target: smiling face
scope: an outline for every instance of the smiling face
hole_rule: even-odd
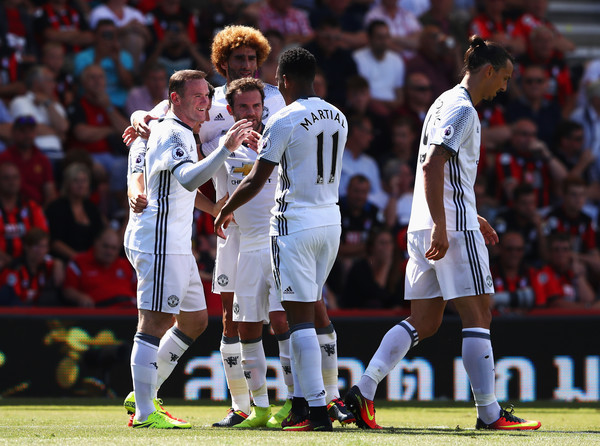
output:
[[[257,53],[255,49],[246,46],[244,47],[236,48],[231,53],[227,61],[222,64],[222,68],[226,73],[227,83],[230,83],[231,81],[245,77],[252,77],[258,68],[257,63]]]
[[[258,131],[262,123],[263,105],[261,94],[258,90],[249,90],[251,91],[241,92],[234,97],[233,107],[231,111],[236,122],[242,119],[246,119],[252,122],[252,126],[253,130]]]
[[[201,123],[205,121],[207,116],[207,111],[210,105],[208,82],[203,79],[194,79],[186,82],[183,94],[181,95],[174,91],[171,94],[171,99],[173,112],[185,123],[193,128],[197,123]]]

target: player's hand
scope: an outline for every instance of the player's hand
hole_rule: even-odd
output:
[[[134,119],[133,124],[134,129],[137,133],[137,135],[145,139],[148,139],[150,135],[150,131],[149,122],[154,119],[159,119],[155,116],[148,113],[138,119]]]
[[[429,260],[438,260],[442,259],[445,255],[449,247],[449,244],[446,229],[445,227],[439,226],[434,224],[431,233],[431,242],[430,246],[426,252],[425,257]]]
[[[224,214],[220,211],[215,219],[214,226],[215,233],[222,239],[226,239],[224,232],[224,228],[225,230],[233,219],[233,214]]]
[[[124,131],[122,135],[122,137],[123,141],[126,146],[130,146],[135,140],[138,136],[137,132],[136,131],[133,126],[129,125]]]
[[[219,200],[214,204],[213,210],[211,213],[212,216],[215,217],[218,215],[229,197],[229,196],[228,192],[226,195]]]
[[[234,123],[225,136],[224,142],[224,146],[231,152],[235,151],[250,135],[252,131],[252,122],[245,119],[242,119]]]
[[[478,221],[480,225],[480,230],[484,238],[486,244],[494,245],[499,242],[499,238],[496,232],[488,222],[486,219],[478,215]]]
[[[250,134],[247,139],[242,142],[249,147],[249,148],[258,153],[259,148],[258,144],[261,137],[261,134],[253,130],[252,130]]]
[[[147,207],[148,203],[147,196],[144,194],[140,194],[135,197],[133,197],[129,198],[129,205],[133,212],[136,213],[140,213]]]

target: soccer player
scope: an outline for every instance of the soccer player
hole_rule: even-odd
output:
[[[220,294],[222,302],[222,311],[223,331],[220,348],[225,373],[232,400],[232,407],[221,421],[214,423],[213,427],[231,427],[244,421],[250,414],[251,406],[247,383],[242,369],[241,350],[237,323],[233,321],[233,303],[237,280],[240,234],[236,223],[232,222],[227,229],[226,238],[217,238],[217,251],[212,284],[213,292]],[[226,84],[216,88],[212,106],[210,110],[210,124],[202,126],[199,133],[203,146],[211,146],[234,124],[234,117],[228,113],[226,94],[232,81],[243,78],[254,77],[258,69],[266,59],[271,50],[268,42],[261,32],[251,27],[243,26],[228,26],[214,36],[211,51],[211,60],[216,69],[226,80]],[[269,117],[275,112],[284,107],[285,103],[278,89],[274,85],[265,84],[262,122],[266,123]],[[227,195],[227,182],[217,176],[214,180],[217,200]]]
[[[209,89],[203,72],[192,70],[181,70],[172,75],[169,84],[170,109],[163,121],[156,124],[149,139],[145,162],[146,193],[148,205],[141,213],[132,213],[125,234],[125,246],[127,257],[135,268],[138,279],[138,325],[131,357],[131,365],[134,388],[136,414],[132,424],[134,428],[190,428],[190,424],[169,415],[160,405],[155,396],[156,389],[170,373],[177,363],[171,356],[180,356],[206,328],[207,318],[205,299],[197,267],[191,249],[192,214],[197,188],[209,179],[228,156],[251,133],[251,123],[245,120],[238,121],[229,131],[223,146],[209,157],[199,162],[192,128],[206,118],[206,110],[209,103]]]
[[[215,221],[216,232],[222,234],[222,227],[234,211],[258,194],[270,177],[275,167],[279,163],[275,204],[271,211],[271,261],[277,289],[288,319],[293,363],[302,392],[309,406],[308,417],[293,424],[284,426],[284,430],[332,430],[326,404],[326,392],[321,372],[321,354],[315,326],[315,303],[321,299],[321,290],[337,254],[341,230],[340,213],[337,204],[342,155],[347,136],[347,120],[338,109],[314,95],[313,84],[316,68],[316,60],[312,54],[301,48],[294,48],[283,53],[280,57],[277,74],[279,89],[287,105],[269,120],[260,143],[261,147],[257,162],[225,204]]]
[[[463,363],[470,380],[477,410],[476,429],[520,430],[540,428],[541,422],[524,420],[498,405],[494,391],[495,380],[493,353],[490,338],[491,306],[490,295],[494,292],[486,244],[498,243],[498,236],[486,220],[476,214],[474,186],[480,154],[481,127],[475,107],[481,100],[490,100],[506,89],[513,70],[513,58],[504,48],[474,35],[464,57],[463,78],[460,84],[442,94],[430,108],[424,122],[418,159],[413,203],[408,230],[408,245],[409,259],[406,271],[405,299],[411,300],[411,315],[388,331],[357,385],[353,386],[345,397],[346,404],[355,415],[358,426],[365,429],[381,429],[376,422],[373,401],[377,385],[418,342],[434,334],[441,323],[447,301],[452,300],[462,322],[462,353]]]
[[[289,331],[284,310],[277,296],[270,261],[269,225],[270,211],[274,203],[276,177],[273,173],[260,193],[250,202],[236,210],[235,217],[240,232],[239,251],[236,285],[233,302],[233,321],[237,324],[241,345],[241,363],[244,375],[254,403],[250,415],[234,427],[281,427],[282,415],[270,425],[271,412],[266,383],[267,364],[262,341],[263,323],[270,323],[279,343],[281,363],[285,374],[291,378],[291,372],[289,352]],[[246,119],[252,123],[253,129],[260,135],[264,127],[262,122],[264,95],[264,83],[258,79],[245,77],[233,81],[228,84],[226,95],[228,113],[233,116],[235,121]],[[232,194],[238,185],[249,172],[257,158],[257,148],[243,144],[226,161],[217,174],[220,183],[226,185],[228,194]],[[204,153],[207,154],[209,145],[203,145]]]

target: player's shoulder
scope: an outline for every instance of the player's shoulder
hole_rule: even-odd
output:
[[[274,97],[279,98],[279,97],[283,98],[277,86],[271,84],[265,83],[264,82],[264,87],[265,99],[269,99]]]
[[[459,117],[473,117],[478,115],[474,107],[468,92],[462,87],[458,86],[447,91],[438,97],[432,106],[434,110],[439,109],[443,114],[456,116]]]

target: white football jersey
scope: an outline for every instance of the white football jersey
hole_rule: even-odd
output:
[[[432,144],[442,146],[454,154],[444,167],[444,201],[447,231],[479,230],[474,187],[480,155],[481,127],[479,119],[468,92],[464,87],[458,85],[439,96],[427,113],[422,130],[416,171],[414,193],[408,232],[433,228],[433,223],[425,195],[422,165]]]
[[[348,132],[346,116],[334,106],[317,97],[299,98],[270,118],[261,139],[259,159],[279,164],[277,189],[275,196],[275,205],[272,210],[270,235],[287,235],[298,231],[316,227],[340,224],[341,220],[338,204],[338,192],[342,163],[342,158]]]
[[[259,193],[248,202],[237,209],[233,214],[240,231],[240,252],[246,252],[261,249],[266,249],[270,248],[269,225],[271,215],[270,211],[273,206],[278,173],[274,170]],[[226,181],[228,194],[231,196],[243,179],[250,173],[258,155],[254,150],[243,145],[230,155],[223,166],[227,176]]]
[[[144,172],[148,205],[142,213],[131,213],[125,234],[124,246],[130,249],[151,254],[191,254],[191,246],[193,211],[196,191],[187,191],[171,173],[183,163],[198,162],[198,155],[192,129],[169,112],[164,119],[153,126],[147,147]]]

